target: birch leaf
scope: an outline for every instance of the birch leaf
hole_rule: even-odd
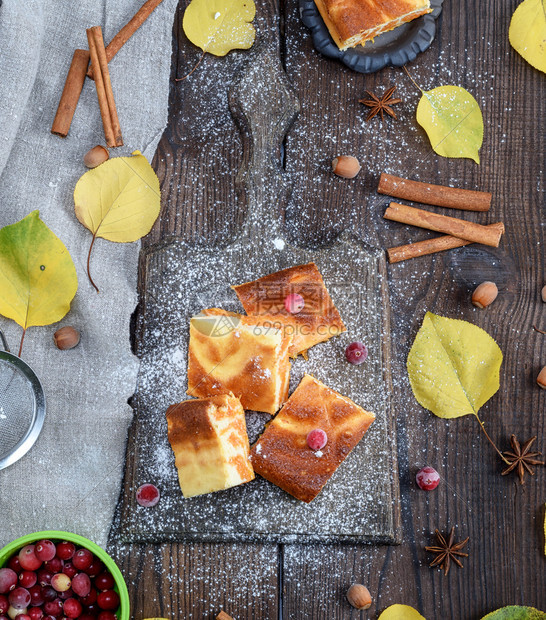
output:
[[[255,38],[255,29],[251,23],[255,17],[256,9],[253,0],[192,0],[185,11],[183,19],[183,29],[189,40],[204,51],[217,56],[224,56],[233,49],[248,49],[253,45]]]
[[[469,322],[442,317],[427,312],[408,356],[407,366],[411,387],[418,402],[440,418],[454,418],[470,414],[477,414],[482,405],[498,391],[500,367],[503,359],[502,352],[495,342],[485,331]]]
[[[18,323],[23,329],[22,344],[27,327],[48,325],[59,321],[67,314],[78,287],[76,269],[67,249],[60,239],[52,232],[40,218],[38,211],[33,211],[22,220],[12,225],[6,226],[0,230],[0,313]]]
[[[99,237],[116,242],[132,242],[138,240],[150,231],[160,212],[160,191],[158,178],[146,159],[139,151],[135,151],[132,156],[111,158],[96,168],[88,171],[78,180],[74,192],[75,212],[78,219],[93,235],[88,255],[88,273],[91,283],[98,290],[90,276],[89,267],[89,259],[95,239]]]
[[[537,69],[546,73],[546,0],[524,0],[516,9],[511,20],[509,30],[509,41],[513,48],[530,64]]]
[[[428,91],[422,91],[422,96],[419,102],[416,115],[417,121],[425,130],[430,140],[433,150],[441,156],[452,158],[470,158],[479,164],[479,150],[483,141],[483,119],[479,105],[472,95],[462,87],[454,86],[441,86]]]
[[[411,606],[400,604],[393,604],[382,612],[377,620],[425,620],[425,618]]]
[[[481,619],[484,620],[546,620],[546,613],[543,612],[531,607],[521,606],[506,606],[488,614]]]

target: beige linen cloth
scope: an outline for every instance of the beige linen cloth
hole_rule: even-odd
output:
[[[133,16],[145,0],[3,0],[0,13],[0,227],[16,222],[37,208],[42,219],[66,245],[77,268],[79,288],[69,313],[58,325],[29,328],[25,339],[22,356],[40,378],[46,393],[47,411],[43,430],[35,446],[19,461],[0,472],[0,547],[21,535],[43,529],[68,530],[88,537],[104,547],[106,543],[123,474],[126,435],[132,412],[126,401],[135,388],[138,361],[130,351],[129,322],[137,301],[136,291],[138,243],[118,244],[98,239],[93,251],[92,272],[101,294],[96,293],[86,277],[86,257],[91,237],[74,216],[73,192],[76,181],[86,171],[81,159],[88,149],[104,140],[94,83],[86,81],[68,138],[62,139],[49,133],[75,47],[87,49],[86,28],[101,25],[106,43]],[[114,150],[111,155],[126,155],[138,148],[150,161],[167,121],[173,18],[178,0],[164,0],[109,65],[125,146]],[[81,344],[71,351],[58,351],[53,343],[53,333],[62,325],[73,325],[82,332]],[[12,350],[17,351],[22,329],[13,322],[0,316],[0,328],[6,334]]]

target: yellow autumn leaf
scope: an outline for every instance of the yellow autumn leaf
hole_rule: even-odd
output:
[[[502,352],[494,340],[482,329],[466,321],[446,318],[427,312],[407,358],[407,369],[413,393],[420,404],[442,418],[454,418],[470,414],[477,414],[481,406],[498,391],[500,367],[503,359]]]
[[[416,115],[417,121],[425,130],[430,140],[433,150],[441,156],[453,158],[470,158],[479,164],[479,150],[483,141],[483,119],[479,105],[472,95],[462,87],[454,86],[441,86],[428,91],[422,91],[422,96],[419,102]]]
[[[400,604],[393,604],[382,612],[377,620],[425,620],[425,618],[416,610],[411,606]]]
[[[150,231],[160,212],[160,190],[158,178],[146,159],[139,151],[135,151],[131,157],[119,157],[110,159],[94,169],[88,171],[78,180],[74,192],[75,212],[78,219],[93,235],[89,252],[89,256],[97,236],[115,242],[132,242],[139,239]],[[91,283],[97,288],[93,282],[89,273],[89,258],[88,261],[88,273]]]
[[[534,67],[539,70],[546,73],[546,0],[524,0],[516,9],[511,20],[509,30],[509,41],[513,48],[529,63]]]
[[[233,49],[248,49],[253,45],[255,38],[255,29],[251,23],[255,16],[256,10],[253,0],[192,0],[185,11],[183,19],[183,29],[189,40],[204,51],[217,56],[224,56]]]
[[[60,239],[52,232],[40,218],[38,211],[34,211],[22,220],[12,225],[6,226],[0,230],[0,313],[18,323],[23,329],[22,344],[27,327],[48,325],[59,321],[67,314],[78,287],[76,269],[67,249]]]

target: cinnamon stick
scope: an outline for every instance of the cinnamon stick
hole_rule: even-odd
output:
[[[51,133],[62,137],[66,137],[69,131],[74,113],[83,87],[90,56],[88,50],[76,49],[73,56],[59,104],[51,129]]]
[[[490,246],[498,247],[503,231],[460,219],[441,215],[395,203],[390,203],[383,218],[427,229],[445,233],[469,241],[479,243]]]
[[[122,146],[123,141],[109,73],[101,26],[96,26],[86,30],[88,40],[91,59],[95,67],[95,82],[101,115],[107,146],[111,147]]]
[[[431,239],[386,249],[388,259],[390,264],[451,249],[468,245],[474,243],[463,239],[448,235]],[[504,225],[501,223],[493,223],[487,227],[504,232]]]
[[[106,48],[106,54],[107,62],[110,62],[123,46],[147,19],[159,4],[161,4],[162,0],[147,0],[128,23],[115,35]],[[88,77],[94,79],[93,63],[87,73]]]
[[[377,192],[398,198],[427,204],[472,211],[489,211],[491,204],[492,194],[488,192],[474,191],[426,183],[405,179],[382,172]]]

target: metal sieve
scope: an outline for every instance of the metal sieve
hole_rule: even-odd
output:
[[[28,452],[37,439],[42,428],[45,414],[45,396],[41,383],[31,368],[18,357],[10,353],[5,337],[0,330],[0,470],[15,462]]]

